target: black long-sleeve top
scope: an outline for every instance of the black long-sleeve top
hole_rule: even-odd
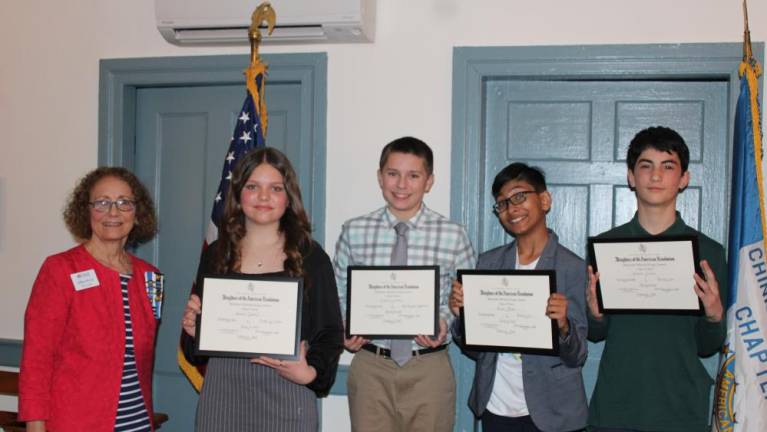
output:
[[[314,381],[306,385],[310,389],[319,397],[326,396],[334,382],[340,355],[343,349],[343,328],[334,273],[330,259],[318,243],[313,242],[303,254],[303,272],[305,276],[305,294],[302,308],[301,339],[307,341],[306,362],[315,368],[317,375]],[[203,275],[216,274],[213,270],[213,252],[219,243],[214,241],[203,253],[199,264],[195,286],[193,292],[199,296]],[[194,356],[194,339],[182,331],[182,345],[185,357],[191,363],[197,365],[207,363],[208,357]],[[286,276],[285,272],[268,274],[272,276]]]

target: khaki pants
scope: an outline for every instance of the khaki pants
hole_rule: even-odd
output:
[[[455,410],[455,380],[447,349],[441,351],[413,357],[404,367],[399,367],[393,360],[362,350],[355,354],[350,367],[347,385],[352,431],[359,432],[447,432],[453,429]]]

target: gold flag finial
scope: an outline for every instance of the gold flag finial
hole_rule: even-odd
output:
[[[249,38],[251,46],[251,65],[255,65],[260,59],[258,51],[262,36],[259,26],[266,21],[267,32],[270,36],[273,31],[276,21],[276,13],[269,2],[262,2],[254,11],[251,18],[252,21],[249,30]]]
[[[751,42],[749,26],[748,19],[747,0],[743,0],[744,27],[744,34],[743,57],[743,61],[747,62],[751,62],[753,60],[753,56]]]

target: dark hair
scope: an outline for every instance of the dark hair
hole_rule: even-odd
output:
[[[127,244],[136,245],[151,240],[157,232],[157,221],[153,201],[147,189],[133,173],[122,167],[100,167],[91,171],[81,178],[70,195],[63,213],[64,222],[73,236],[81,241],[89,240],[93,234],[90,221],[90,193],[97,182],[106,177],[114,177],[127,183],[130,188],[135,200],[135,222],[127,240]]]
[[[544,171],[537,167],[531,167],[524,163],[517,162],[508,165],[497,174],[492,185],[492,193],[494,198],[498,197],[503,186],[508,182],[514,180],[518,180],[526,182],[532,186],[536,192],[540,193],[547,190]]]
[[[239,270],[241,258],[240,242],[246,233],[245,218],[240,201],[241,192],[254,170],[262,164],[267,164],[274,168],[282,175],[288,199],[288,206],[280,220],[279,229],[284,237],[285,269],[290,276],[303,277],[303,257],[302,252],[306,252],[311,245],[311,226],[302,202],[298,179],[288,158],[281,152],[271,147],[265,147],[246,153],[235,165],[229,185],[218,235],[218,245],[214,259],[214,269],[221,274]]]
[[[638,132],[632,139],[628,148],[626,161],[629,170],[633,171],[636,164],[641,153],[648,148],[650,148],[671,154],[675,153],[679,157],[683,174],[688,170],[689,160],[689,150],[683,138],[674,130],[670,128],[661,126],[647,128]]]
[[[379,169],[383,169],[391,153],[404,153],[414,155],[423,159],[427,174],[432,176],[433,170],[433,153],[430,147],[423,141],[414,137],[406,136],[394,140],[387,144],[382,150],[379,162]]]

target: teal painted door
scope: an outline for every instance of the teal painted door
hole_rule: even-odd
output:
[[[691,185],[679,196],[678,207],[687,223],[720,242],[724,241],[726,233],[726,180],[728,105],[728,83],[724,81],[650,81],[486,80],[483,90],[483,124],[475,125],[483,131],[484,153],[479,156],[482,166],[477,250],[485,251],[512,240],[501,228],[491,210],[493,202],[490,189],[495,174],[508,163],[519,161],[540,167],[545,171],[554,204],[547,218],[549,226],[558,233],[561,242],[581,257],[585,257],[586,239],[627,221],[633,216],[636,206],[633,194],[627,187],[625,157],[628,144],[635,133],[648,126],[665,125],[676,129],[685,139],[691,151]],[[589,345],[589,356],[583,372],[589,397],[593,389],[602,350],[602,343]],[[470,382],[463,381],[459,387],[458,408],[465,410]],[[465,358],[455,359],[458,368],[473,368],[473,363]],[[716,365],[716,358],[704,361],[712,376]],[[468,421],[463,421],[459,427],[466,431]]]
[[[161,429],[171,431],[192,431],[198,395],[180,372],[176,359],[181,317],[195,274],[204,233],[209,221],[213,198],[218,185],[224,160],[233,128],[245,95],[244,84],[211,86],[142,88],[137,90],[135,171],[153,193],[160,221],[160,230],[157,239],[139,249],[139,255],[155,263],[166,276],[166,297],[156,350],[154,385],[155,410],[169,414],[171,420]],[[269,111],[267,144],[286,153],[297,167],[302,190],[308,191],[312,185],[310,176],[301,174],[299,167],[309,156],[300,152],[301,85],[297,83],[267,84],[266,98]]]

